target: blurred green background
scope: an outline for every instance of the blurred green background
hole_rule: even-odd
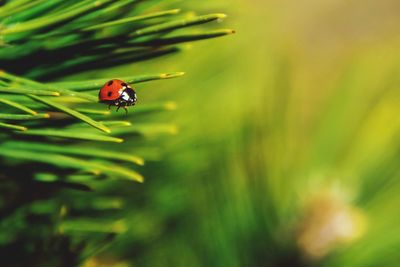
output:
[[[161,150],[140,170],[146,179],[144,184],[118,187],[125,203],[114,217],[124,219],[127,223],[113,241],[89,256],[82,266],[230,266],[294,266],[399,266],[400,234],[399,230],[400,180],[399,150],[400,110],[400,34],[400,2],[393,0],[373,1],[315,0],[301,1],[219,0],[215,1],[176,1],[169,6],[193,10],[201,14],[220,12],[229,14],[222,24],[236,30],[236,35],[183,45],[183,53],[168,55],[157,61],[148,61],[67,77],[73,79],[128,75],[132,73],[157,73],[161,71],[186,71],[186,76],[172,81],[137,85],[139,101],[175,101],[179,107],[175,111],[154,115],[151,120],[173,122],[179,130],[175,136],[147,137],[147,145],[163,143]]]
[[[167,142],[167,151],[163,161],[146,166],[148,180],[139,191],[147,200],[142,210],[155,229],[137,239],[140,252],[134,259],[139,266],[398,266],[399,230],[399,141],[399,37],[398,33],[400,4],[396,1],[316,1],[217,1],[202,4],[200,10],[221,10],[229,14],[228,21],[238,32],[232,37],[193,44],[182,61],[173,56],[166,60],[166,64],[188,72],[185,78],[170,83],[158,91],[161,96],[176,100],[180,107],[172,116],[179,126],[179,134]]]

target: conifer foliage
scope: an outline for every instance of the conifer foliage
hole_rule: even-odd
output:
[[[74,266],[81,263],[98,252],[118,234],[127,230],[124,214],[118,211],[124,204],[123,188],[144,180],[139,167],[145,163],[148,153],[143,135],[176,133],[176,127],[168,123],[152,122],[152,113],[174,109],[175,102],[140,103],[125,116],[124,112],[117,113],[98,103],[98,91],[102,85],[115,76],[75,80],[67,77],[80,75],[84,78],[87,71],[112,69],[117,66],[151,60],[161,65],[163,55],[180,52],[179,44],[227,35],[234,32],[228,29],[206,30],[202,24],[210,23],[224,19],[224,13],[198,15],[172,7],[169,1],[99,0],[68,1],[62,0],[9,0],[0,2],[0,210],[1,217],[0,254],[1,266]],[[133,85],[139,83],[181,77],[184,73],[180,70],[165,73],[161,68],[159,73],[133,73],[129,76],[119,78]],[[146,123],[133,123],[131,119],[146,116]]]

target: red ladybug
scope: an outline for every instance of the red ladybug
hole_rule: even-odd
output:
[[[113,79],[104,84],[104,86],[100,89],[99,94],[99,101],[103,103],[109,104],[109,109],[113,105],[117,106],[117,112],[122,106],[125,110],[127,114],[127,106],[135,105],[137,98],[136,93],[129,84],[121,80]]]

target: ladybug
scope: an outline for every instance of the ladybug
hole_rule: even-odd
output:
[[[127,106],[135,105],[137,98],[136,93],[132,87],[124,81],[116,79],[112,79],[104,84],[104,86],[100,89],[99,94],[99,102],[109,104],[109,110],[112,105],[117,106],[117,112],[122,106],[125,110],[127,114]]]

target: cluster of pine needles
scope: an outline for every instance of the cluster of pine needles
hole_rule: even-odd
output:
[[[134,73],[127,77],[99,77],[95,79],[74,81],[66,78],[71,75],[149,60],[161,61],[161,56],[181,51],[178,44],[233,34],[231,29],[191,30],[195,26],[224,19],[224,14],[197,15],[177,9],[169,9],[169,1],[99,0],[69,1],[59,0],[10,0],[0,2],[0,146],[2,209],[3,227],[8,228],[0,236],[0,251],[5,254],[10,246],[14,246],[15,253],[30,254],[33,248],[55,247],[75,255],[83,248],[80,241],[72,247],[70,237],[64,239],[59,236],[73,230],[107,233],[115,233],[124,230],[123,222],[114,218],[108,223],[94,219],[82,219],[79,214],[90,211],[119,208],[123,199],[112,194],[105,196],[104,190],[110,190],[110,183],[116,180],[130,180],[142,182],[143,178],[135,166],[143,165],[146,159],[146,147],[140,137],[149,134],[176,133],[176,127],[168,123],[151,123],[152,113],[174,109],[175,103],[166,101],[147,103],[139,102],[128,115],[107,110],[106,106],[98,103],[98,92],[105,82],[113,78],[119,78],[134,86],[138,83],[179,77],[183,75],[182,71],[170,72],[161,70],[156,74]],[[79,202],[59,191],[57,198],[53,198],[55,190],[66,187],[73,188],[77,195],[96,189],[90,197],[79,195]],[[33,234],[21,235],[28,224],[26,219],[32,215],[41,222],[35,221],[31,229],[42,235],[40,239]],[[142,153],[136,154],[135,142],[141,143]],[[146,123],[131,121],[142,116],[146,116]],[[30,258],[30,265],[34,266],[35,259]],[[125,143],[131,146],[126,150]],[[100,241],[94,238],[93,243]]]

